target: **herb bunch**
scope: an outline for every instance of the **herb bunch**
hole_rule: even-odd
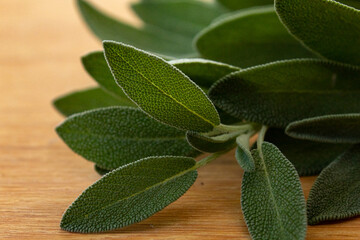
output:
[[[68,231],[85,233],[106,231],[123,227],[146,219],[179,198],[190,188],[197,178],[197,169],[209,163],[232,149],[236,148],[235,158],[244,171],[241,194],[241,207],[252,239],[305,239],[307,225],[352,217],[360,214],[360,0],[274,0],[221,0],[211,3],[194,0],[144,0],[132,5],[133,10],[145,23],[138,28],[121,22],[105,14],[86,1],[78,0],[78,6],[82,16],[89,27],[103,42],[104,52],[93,52],[82,57],[83,66],[100,86],[72,93],[54,100],[55,107],[68,118],[56,128],[57,133],[74,152],[95,163],[95,170],[104,176],[84,191],[66,211],[60,227]],[[299,176],[320,174],[312,188],[306,205]],[[210,154],[195,161],[202,151]],[[255,145],[249,139],[258,136]]]

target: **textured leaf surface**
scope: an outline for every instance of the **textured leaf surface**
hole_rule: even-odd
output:
[[[104,107],[115,106],[133,106],[132,102],[129,102],[127,98],[115,97],[109,94],[100,88],[95,87],[97,88],[93,88],[77,91],[55,99],[53,103],[56,109],[65,116],[69,116],[70,115],[88,110]]]
[[[111,170],[106,169],[102,168],[95,164],[94,167],[95,171],[100,175],[104,175],[111,171]]]
[[[213,19],[217,17],[225,11],[213,4],[208,3],[196,0],[178,0],[174,1],[162,0],[144,0],[132,5],[132,7],[136,14],[145,22],[171,32],[191,37],[191,38],[197,33],[205,27],[210,24]]]
[[[359,215],[360,215],[360,145],[354,145],[351,149],[332,163],[325,169],[324,169],[316,180],[313,187],[310,192],[307,204],[308,221],[311,225],[326,221],[344,219]]]
[[[193,169],[196,161],[190,158],[168,156],[170,157],[156,157],[146,158],[117,169],[106,175],[83,192],[67,210],[64,215],[61,222],[61,228],[71,232],[83,232],[83,233],[107,231],[123,227],[138,222],[147,218],[176,200],[186,192],[194,182],[197,176],[197,171]]]
[[[255,164],[254,160],[250,151],[250,139],[251,135],[245,134],[243,134],[236,138],[237,148],[235,154],[236,159],[239,164],[244,170],[245,171],[254,171],[255,169]]]
[[[251,237],[255,240],[272,239],[276,240],[305,239],[306,231],[306,214],[305,201],[299,178],[295,169],[291,164],[274,145],[264,142],[262,145],[262,154],[255,150],[253,152],[257,171],[244,173],[242,185],[242,194],[241,203],[243,212]]]
[[[265,140],[272,143],[277,146],[280,150],[285,156],[295,167],[297,171],[300,176],[305,176],[316,175],[320,173],[322,169],[323,169],[336,159],[340,155],[352,146],[349,144],[332,144],[315,142],[295,139],[290,137],[285,134],[283,129],[269,129],[266,134]]]
[[[157,27],[145,24],[142,28],[137,28],[119,21],[111,17],[100,11],[86,1],[82,0],[78,0],[78,5],[82,16],[84,20],[95,35],[102,40],[111,40],[118,41],[130,44],[145,50],[164,55],[176,57],[193,55],[194,51],[192,47],[192,38],[191,38],[165,31]]]
[[[198,85],[204,88],[210,88],[212,84],[221,78],[233,72],[240,70],[240,68],[230,65],[214,61],[202,59],[197,59],[185,59],[173,60],[168,63],[173,65],[180,70]]]
[[[289,124],[286,129],[286,133],[290,136],[296,138],[309,140],[314,141],[333,143],[360,143],[360,114],[342,114],[338,115],[330,115],[311,118],[298,121]]]
[[[220,3],[226,7],[232,10],[242,9],[243,8],[247,8],[255,6],[268,5],[272,4],[275,2],[272,0],[216,0]]]
[[[351,113],[360,112],[360,68],[320,60],[302,59],[276,62],[243,70],[229,75],[216,83],[210,90],[209,95],[215,104],[222,109],[235,117],[264,124],[264,125],[284,128],[290,123],[294,121],[321,115]]]
[[[205,58],[214,60],[242,67],[248,67],[256,65],[263,64],[273,61],[296,58],[313,57],[314,55],[307,50],[297,41],[291,36],[279,20],[274,10],[273,6],[266,6],[237,12],[220,19],[201,32],[197,37],[195,42],[198,52]]]
[[[219,152],[234,147],[235,139],[231,139],[226,141],[222,141],[218,140],[198,134],[198,133],[191,132],[187,132],[186,135],[187,140],[190,145],[199,151],[212,153]]]
[[[108,41],[104,42],[105,56],[112,72],[117,82],[128,96],[142,109],[157,120],[176,127],[187,130],[201,132],[206,132],[210,131],[216,126],[220,124],[219,116],[214,106],[203,91],[180,71],[162,59],[127,45]]]
[[[360,10],[347,6],[331,0],[276,0],[275,3],[276,10],[281,20],[292,34],[304,44],[326,58],[351,64],[360,65]]]
[[[74,115],[66,120],[56,128],[57,132],[67,145],[75,152],[87,159],[94,162],[100,167],[104,169],[113,169],[118,167],[135,161],[145,157],[163,155],[196,156],[197,152],[189,146],[185,138],[185,132],[162,124],[150,118],[144,113],[138,109],[133,108],[113,107],[90,111],[80,114]]]

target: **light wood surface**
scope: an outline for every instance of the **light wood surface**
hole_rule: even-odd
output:
[[[57,96],[73,90],[95,85],[82,68],[79,57],[87,52],[101,49],[101,44],[87,30],[77,14],[73,1],[55,0],[0,0],[0,239],[228,239],[250,239],[240,209],[240,188],[242,173],[231,154],[225,156],[200,170],[197,182],[182,198],[147,220],[124,229],[102,234],[75,234],[62,231],[59,227],[59,222],[64,211],[83,190],[99,178],[91,163],[72,153],[54,132],[54,127],[64,119],[52,108],[51,101]],[[309,227],[307,239],[360,239],[360,217],[332,224]],[[127,8],[128,1],[97,0],[98,4],[124,19],[136,23],[140,23]],[[302,178],[304,190],[307,197],[315,177]]]

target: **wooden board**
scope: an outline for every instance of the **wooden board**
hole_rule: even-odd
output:
[[[240,209],[240,188],[242,173],[231,154],[225,156],[200,170],[197,182],[181,199],[147,220],[124,229],[103,234],[74,234],[63,231],[59,228],[59,222],[64,211],[83,190],[100,177],[93,170],[93,165],[70,151],[54,132],[54,127],[64,119],[53,109],[51,102],[54,97],[76,89],[95,85],[82,69],[79,57],[87,52],[101,49],[101,44],[87,30],[77,14],[73,1],[55,0],[0,0],[0,239],[228,239],[250,239]],[[309,227],[307,239],[360,239],[360,217],[351,220],[332,224]],[[99,0],[96,2],[129,21],[138,22],[126,7],[129,1]],[[314,180],[314,176],[301,179],[306,196]]]

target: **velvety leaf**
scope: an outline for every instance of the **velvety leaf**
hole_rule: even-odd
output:
[[[204,88],[210,88],[212,84],[216,82],[216,81],[232,72],[240,70],[240,68],[226,64],[214,61],[202,59],[198,59],[192,58],[194,59],[185,59],[173,60],[168,63],[173,65],[180,70],[198,85]]]
[[[106,169],[102,168],[95,164],[94,167],[95,171],[100,175],[104,175],[111,171],[111,170]]]
[[[118,41],[130,44],[145,50],[163,55],[176,57],[193,55],[194,51],[192,47],[192,38],[187,37],[166,31],[154,26],[145,24],[141,29],[121,22],[105,14],[86,1],[82,0],[77,0],[81,15],[88,26],[96,36],[102,40],[111,40]]]
[[[357,9],[360,9],[360,1],[358,0],[338,0],[336,1],[346,5],[353,7]]]
[[[202,31],[195,39],[195,44],[199,53],[205,58],[214,60],[242,67],[248,67],[256,65],[263,64],[273,61],[287,59],[309,57],[315,56],[307,50],[297,41],[291,36],[279,20],[274,10],[273,6],[266,6],[240,11],[220,19],[215,22],[207,28]]]
[[[112,171],[96,182],[83,192],[67,210],[64,214],[60,225],[62,229],[72,232],[79,232],[86,233],[107,231],[127,226],[145,219],[157,212],[161,210],[184,194],[196,180],[197,172],[194,167],[196,163],[194,159],[182,157],[152,157],[143,159]]]
[[[276,10],[281,20],[288,29],[296,38],[310,49],[329,59],[356,65],[360,65],[360,10],[347,6],[331,0],[276,0],[275,3]]]
[[[216,0],[220,3],[229,9],[234,10],[252,7],[254,6],[269,5],[274,3],[274,1],[272,0]]]
[[[205,27],[210,24],[213,19],[217,17],[225,11],[215,5],[201,1],[195,0],[178,0],[174,1],[154,0],[144,0],[131,5],[136,14],[145,22],[171,32],[191,37],[191,38],[197,33]]]
[[[360,143],[360,114],[355,113],[353,114],[329,115],[310,118],[290,123],[287,127],[285,132],[290,136],[296,138],[309,140],[313,141],[333,143]]]
[[[239,164],[244,170],[245,171],[250,171],[250,172],[255,170],[255,164],[254,160],[250,151],[250,139],[251,135],[249,134],[243,134],[236,138],[237,148],[235,154],[236,159]]]
[[[274,145],[264,142],[262,145],[262,151],[254,150],[253,155],[255,161],[256,169],[254,172],[245,172],[243,178],[242,185],[241,202],[243,214],[251,236],[255,240],[272,239],[276,240],[305,239],[307,223],[306,222],[306,211],[305,200],[298,175],[295,169],[291,164]]]
[[[59,135],[72,150],[87,159],[94,162],[100,167],[104,169],[113,169],[145,157],[161,155],[196,156],[198,153],[192,148],[188,144],[185,138],[185,132],[163,124],[150,118],[139,109],[120,107],[111,107],[91,111],[80,114],[74,115],[64,121],[56,130]]]
[[[212,153],[219,152],[224,150],[229,149],[234,147],[235,139],[230,139],[226,141],[217,140],[194,132],[187,132],[186,135],[187,140],[190,145],[199,151]]]
[[[113,106],[131,106],[135,105],[126,98],[116,97],[109,94],[100,88],[94,87],[96,88],[91,88],[74,92],[57,98],[53,103],[55,108],[61,113],[65,116],[69,116],[70,115],[88,110],[104,107]]]
[[[240,119],[244,119],[253,122],[257,122],[269,126],[284,128],[290,123],[294,121],[321,115],[351,113],[360,112],[360,69],[346,65],[319,60],[303,59],[298,60],[293,60],[276,62],[239,71],[231,74],[214,84],[209,92],[209,96],[216,105],[231,115]]]
[[[349,144],[335,144],[321,143],[303,140],[294,139],[290,137],[285,134],[283,129],[269,129],[266,134],[265,140],[272,143],[277,146],[280,150],[285,156],[295,167],[297,171],[300,176],[308,176],[315,175],[319,174],[322,170],[332,162],[340,155],[352,146]]]
[[[104,41],[105,56],[112,72],[117,82],[128,96],[144,111],[156,119],[160,121],[178,128],[192,131],[203,132],[211,131],[214,127],[220,124],[219,116],[214,106],[203,91],[180,71],[167,62],[160,58],[124,44],[107,41]]]
[[[327,221],[344,219],[360,215],[360,145],[354,145],[351,149],[332,163],[326,168],[324,169],[316,180],[310,192],[307,203],[308,223],[311,225],[317,224],[321,222]]]

